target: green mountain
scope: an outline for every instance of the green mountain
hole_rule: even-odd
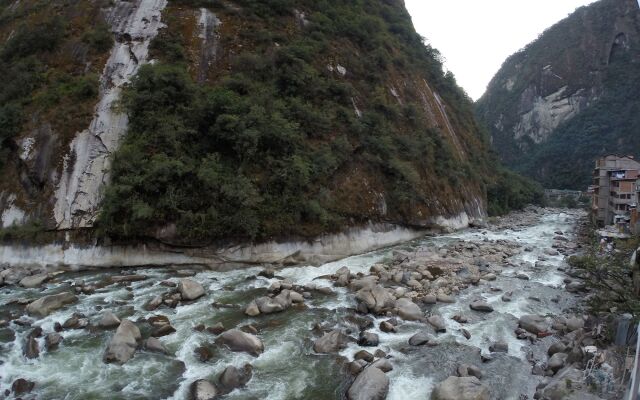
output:
[[[568,17],[545,31],[538,39],[507,59],[490,83],[486,92],[476,105],[477,116],[490,128],[492,144],[499,156],[508,166],[541,182],[545,187],[583,189],[589,184],[594,160],[601,155],[614,153],[640,156],[640,36],[640,10],[636,0],[601,0],[588,6],[580,8]]]
[[[488,202],[491,213],[526,204],[537,192],[529,183],[497,167],[486,138],[476,122],[470,100],[457,85],[452,74],[443,72],[440,55],[417,35],[402,1],[221,0],[47,1],[24,0],[19,2],[0,1],[0,70],[8,83],[0,88],[0,138],[2,142],[0,200],[3,226],[27,224],[53,231],[90,230],[116,240],[158,239],[166,243],[197,245],[223,240],[263,240],[293,236],[312,237],[372,221],[423,227],[438,225],[443,218],[474,219],[485,215]]]

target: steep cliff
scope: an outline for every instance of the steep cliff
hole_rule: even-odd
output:
[[[538,180],[548,187],[584,189],[589,181],[589,170],[595,157],[609,153],[640,154],[640,77],[640,10],[636,0],[601,0],[591,5],[577,9],[572,15],[545,31],[538,39],[507,59],[488,87],[487,91],[477,104],[477,115],[490,127],[493,146],[507,165]]]
[[[86,1],[56,0],[46,3],[22,0],[0,7],[0,47],[3,71],[23,73],[19,63],[36,62],[35,75],[18,79],[39,82],[30,86],[16,84],[20,97],[2,107],[2,178],[0,182],[0,208],[3,226],[28,223],[55,232],[97,227],[100,236],[127,243],[151,238],[173,245],[204,245],[220,241],[268,240],[293,236],[310,238],[375,221],[423,228],[442,225],[445,218],[454,218],[457,226],[486,214],[486,188],[501,180],[492,168],[487,143],[475,122],[470,101],[443,70],[437,51],[425,45],[415,32],[402,1],[184,0]],[[19,35],[34,36],[41,19],[58,29],[58,39],[43,48],[37,37],[24,41]],[[17,98],[10,91],[3,89],[2,98]]]

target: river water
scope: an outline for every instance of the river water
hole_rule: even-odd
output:
[[[21,316],[33,325],[24,327],[13,322],[0,330],[0,394],[10,387],[15,378],[24,378],[36,383],[33,392],[24,398],[51,399],[187,399],[191,382],[203,378],[214,380],[229,365],[240,367],[247,363],[253,364],[253,377],[246,387],[226,395],[226,399],[343,399],[348,383],[339,362],[342,355],[349,359],[360,347],[353,343],[339,355],[314,355],[312,327],[316,324],[346,326],[354,312],[354,295],[343,288],[333,288],[334,295],[314,294],[303,307],[295,306],[282,313],[251,318],[242,314],[248,301],[265,294],[271,283],[277,280],[256,276],[263,268],[257,267],[220,272],[196,270],[193,278],[206,288],[208,295],[191,304],[147,312],[143,307],[150,299],[168,290],[159,283],[164,280],[179,281],[175,270],[160,268],[136,269],[135,273],[149,276],[146,280],[125,285],[111,285],[88,295],[80,295],[80,301],[39,320]],[[440,313],[447,321],[447,332],[438,336],[438,347],[411,348],[406,341],[425,325],[417,322],[402,322],[396,334],[378,331],[379,318],[372,330],[380,335],[380,348],[389,354],[394,368],[388,375],[391,381],[388,400],[429,399],[433,385],[451,375],[459,362],[478,365],[485,374],[483,380],[491,389],[493,399],[519,399],[523,393],[531,398],[538,380],[532,375],[527,353],[538,354],[556,339],[549,337],[534,345],[516,339],[513,331],[517,326],[517,318],[524,314],[559,315],[574,306],[577,299],[563,290],[563,274],[556,269],[563,264],[563,256],[548,256],[543,268],[522,269],[523,262],[535,263],[552,244],[555,230],[571,237],[578,215],[555,211],[545,213],[536,224],[516,230],[471,230],[420,239],[404,244],[322,265],[291,267],[277,271],[277,276],[301,285],[312,281],[321,286],[332,286],[330,281],[316,278],[333,273],[344,265],[354,273],[367,273],[372,264],[391,259],[393,250],[411,251],[424,246],[439,247],[456,240],[475,241],[506,239],[533,248],[531,252],[521,252],[510,260],[514,267],[503,269],[496,281],[466,289],[456,296],[457,303],[433,306],[430,311]],[[95,323],[105,310],[110,310],[120,317],[138,321],[153,315],[166,315],[177,332],[160,338],[168,351],[167,355],[138,350],[133,358],[122,366],[102,363],[102,355],[113,332],[94,329],[65,330],[60,348],[47,353],[40,337],[40,358],[30,360],[23,357],[23,345],[27,334],[37,325],[47,333],[53,331],[55,322],[63,322],[75,312],[82,312]],[[123,271],[93,271],[63,274],[39,289],[0,287],[0,319],[12,320],[20,317],[25,309],[14,300],[31,299],[69,289],[76,279],[97,282]],[[206,332],[196,332],[193,328],[200,324],[210,326],[218,322],[229,328],[250,324],[256,326],[266,351],[258,357],[217,348],[212,344],[216,336]],[[490,343],[504,339],[509,345],[509,353],[495,355],[493,360],[482,363],[479,354],[487,354]],[[482,315],[469,310],[468,304],[481,296],[496,309],[493,313]],[[470,341],[464,338],[452,316],[460,313],[469,317],[464,327],[472,334]],[[194,351],[201,346],[208,346],[213,355],[209,361],[201,363]],[[501,294],[514,291],[513,302],[501,302]],[[150,332],[147,323],[138,322],[144,338]],[[529,280],[516,279],[515,272],[527,272]],[[501,288],[502,292],[493,291],[488,287]]]

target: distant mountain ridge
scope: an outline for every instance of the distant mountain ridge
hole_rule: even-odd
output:
[[[579,8],[567,18],[546,30],[538,39],[508,58],[489,84],[486,92],[476,103],[476,115],[489,127],[493,148],[507,165],[539,181],[546,187],[584,189],[589,182],[589,172],[596,157],[609,153],[619,153],[640,156],[640,9],[636,0],[602,0],[588,6]]]

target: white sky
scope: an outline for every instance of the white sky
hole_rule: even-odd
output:
[[[475,101],[483,94],[489,82],[507,57],[537,38],[544,30],[568,15],[580,6],[592,3],[595,0],[405,0],[406,6],[412,17],[417,32],[426,38],[433,47],[439,50],[445,60],[445,67],[453,72],[459,85],[463,87]]]

